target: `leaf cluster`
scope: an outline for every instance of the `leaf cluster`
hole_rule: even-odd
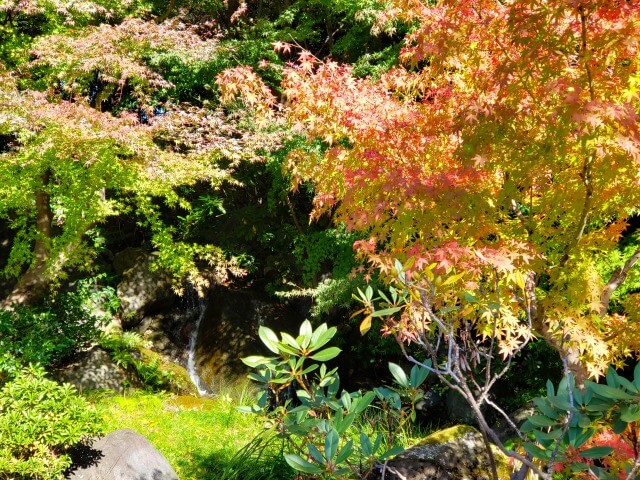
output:
[[[415,366],[408,376],[397,364],[388,364],[397,387],[377,388],[372,391],[360,392],[340,391],[339,377],[336,369],[329,370],[324,362],[331,360],[339,354],[339,348],[326,346],[336,333],[336,328],[322,324],[314,330],[308,320],[300,326],[300,333],[296,338],[283,332],[279,338],[273,331],[265,327],[258,329],[262,342],[276,357],[250,356],[242,361],[257,371],[248,376],[263,386],[255,405],[244,410],[267,415],[287,442],[289,452],[284,455],[287,462],[294,470],[327,478],[366,478],[380,461],[400,452],[402,448],[393,446],[398,439],[398,433],[407,421],[415,421],[415,407],[422,397],[421,386],[429,372],[425,369]],[[384,419],[370,434],[368,430],[353,431],[363,424],[364,414],[373,408],[373,401]]]
[[[66,452],[72,446],[85,442],[102,433],[102,421],[85,400],[78,396],[74,387],[68,384],[60,385],[45,378],[45,371],[40,367],[28,367],[23,370],[11,381],[4,384],[0,390],[0,439],[0,476],[8,478],[44,478],[54,480],[62,480],[66,470],[72,462]]]
[[[64,360],[93,342],[99,337],[100,329],[111,317],[117,307],[117,298],[113,289],[109,287],[95,288],[95,279],[77,282],[75,290],[63,293],[48,299],[42,306],[32,307],[21,306],[14,309],[0,311],[0,379],[4,376],[13,377],[29,364],[39,365],[45,368],[58,365]]]
[[[542,460],[552,467],[557,464],[566,470],[574,473],[587,472],[600,479],[635,478],[633,471],[637,471],[638,465],[637,444],[638,422],[640,418],[640,364],[634,369],[633,382],[618,374],[612,367],[608,370],[605,383],[586,382],[583,389],[577,388],[571,375],[565,376],[556,389],[551,382],[547,382],[547,395],[533,399],[539,413],[528,418],[522,426],[521,431],[530,435],[534,441],[530,441],[523,444],[525,450],[534,457]],[[627,443],[630,450],[637,453],[621,463],[607,464],[608,456],[614,453],[614,447],[607,445],[599,445],[597,434],[604,429],[610,429],[614,435],[620,436]],[[594,464],[593,459],[602,459],[606,463]]]

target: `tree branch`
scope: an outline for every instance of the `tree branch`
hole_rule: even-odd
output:
[[[601,306],[599,314],[602,317],[606,315],[612,295],[615,291],[626,279],[630,270],[640,259],[640,246],[625,263],[622,267],[613,272],[601,295]]]
[[[529,237],[533,234],[533,230],[529,221],[528,223],[527,220],[518,207],[518,203],[513,199],[511,199],[511,209],[512,211],[520,221],[525,229]]]

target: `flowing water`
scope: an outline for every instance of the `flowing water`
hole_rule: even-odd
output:
[[[189,376],[196,387],[200,395],[207,395],[209,391],[205,383],[198,374],[196,368],[196,347],[199,328],[200,330],[200,325],[205,315],[207,303],[204,299],[200,298],[198,302],[198,317],[194,328],[190,335],[188,350],[187,369]]]

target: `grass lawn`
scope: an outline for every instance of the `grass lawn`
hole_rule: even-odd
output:
[[[231,462],[234,455],[253,440],[260,433],[265,431],[262,422],[258,417],[237,411],[238,401],[234,401],[229,397],[206,399],[136,392],[126,396],[107,393],[93,395],[90,400],[105,419],[107,432],[123,428],[129,428],[143,435],[168,459],[181,480],[219,480],[223,478],[247,478],[278,479],[293,478],[287,466],[278,465],[278,438],[270,439],[266,453],[258,458],[254,455],[245,458],[234,467]],[[246,474],[247,468],[252,474]]]

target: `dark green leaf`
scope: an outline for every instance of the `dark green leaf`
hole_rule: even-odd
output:
[[[391,457],[403,452],[404,448],[400,446],[395,446],[385,452],[380,456],[380,460],[384,460]]]
[[[322,469],[314,465],[303,459],[299,456],[295,454],[284,454],[285,460],[294,470],[300,471],[306,473],[312,474],[316,474],[321,473]]]
[[[307,442],[307,448],[312,458],[317,462],[321,464],[322,464],[326,463],[321,453],[313,443],[309,442],[308,444]]]
[[[360,398],[355,402],[354,413],[359,414],[363,412],[371,403],[375,397],[375,393],[371,391],[367,391],[364,396]]]
[[[547,461],[550,457],[550,452],[532,443],[524,443],[523,446],[526,452],[536,458],[539,458]]]
[[[608,385],[597,384],[590,381],[586,381],[585,386],[593,391],[595,394],[604,398],[616,400],[635,400],[635,397],[618,388],[615,388]]]
[[[620,419],[625,422],[629,423],[630,422],[634,422],[640,420],[640,408],[636,403],[631,405],[622,405],[620,412]]]
[[[613,367],[609,366],[609,367],[606,374],[607,385],[613,388],[619,388],[619,376],[615,371]]]
[[[429,374],[429,370],[423,367],[414,364],[410,372],[410,384],[412,388],[417,388],[425,381]],[[429,367],[431,364],[431,359],[427,360]]]
[[[372,446],[370,438],[364,433],[360,433],[360,441],[362,452],[365,457],[367,457],[371,456],[372,452]]]
[[[615,434],[619,435],[625,431],[628,425],[625,421],[618,417],[619,418],[615,418],[612,424],[612,429]]]
[[[389,307],[391,308],[386,308],[381,310],[377,310],[371,313],[371,316],[375,318],[389,316],[394,314],[401,310],[402,307]]]
[[[526,420],[528,421],[535,426],[540,427],[546,427],[555,426],[557,422],[543,415],[532,415]]]
[[[557,420],[560,416],[560,412],[552,407],[545,399],[539,398],[534,398],[534,402],[537,408],[546,416],[555,420]]]
[[[579,455],[584,458],[597,459],[602,458],[610,454],[614,451],[614,448],[606,446],[597,446],[579,452]]]
[[[335,456],[338,448],[339,438],[339,434],[335,429],[331,429],[327,434],[325,441],[324,451],[325,453],[325,457],[327,461],[331,461]]]
[[[353,449],[353,440],[350,440],[341,448],[336,457],[335,464],[339,464],[347,460],[352,453]]]

